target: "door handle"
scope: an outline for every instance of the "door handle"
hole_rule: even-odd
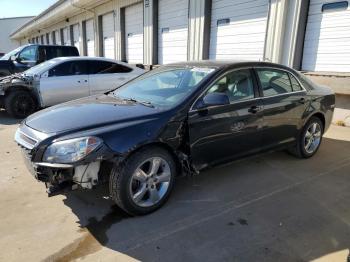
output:
[[[248,110],[248,112],[255,114],[256,113],[260,111],[261,109],[261,107],[259,106],[253,105],[255,106],[251,106]]]
[[[305,104],[306,100],[305,98],[300,98],[299,101],[299,103],[304,104]]]

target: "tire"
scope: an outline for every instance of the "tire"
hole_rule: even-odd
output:
[[[141,150],[133,154],[121,164],[115,164],[111,172],[109,183],[110,194],[112,198],[118,206],[132,216],[145,215],[155,211],[163,205],[168,199],[173,187],[176,174],[176,165],[172,156],[164,149],[157,147],[150,147]],[[156,172],[151,171],[153,165]],[[136,173],[136,170],[144,171]],[[157,163],[159,163],[159,168],[157,169]]]
[[[3,77],[11,75],[11,72],[7,71],[0,71],[0,78]]]
[[[305,125],[299,137],[295,146],[295,147],[290,149],[289,152],[296,156],[300,158],[309,158],[316,154],[321,144],[324,130],[324,126],[321,120],[317,117],[311,117],[307,123]],[[313,128],[315,128],[316,127],[315,131],[316,132],[312,134],[312,140],[308,140],[311,138],[310,135]],[[314,141],[310,144],[307,143],[311,141]]]
[[[5,101],[5,108],[8,114],[16,118],[24,118],[34,112],[36,108],[36,103],[34,99],[29,92],[21,90],[18,90],[11,92],[6,96]]]

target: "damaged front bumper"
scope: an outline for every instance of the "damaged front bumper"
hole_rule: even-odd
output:
[[[28,149],[23,148],[22,150],[25,163],[27,168],[35,179],[41,182],[44,182],[47,188],[47,192],[50,196],[58,194],[63,191],[72,190],[80,188],[85,189],[91,189],[95,186],[98,185],[101,180],[99,177],[99,173],[101,164],[101,161],[96,161],[84,164],[77,165],[69,164],[59,164],[40,162],[32,162],[30,154],[28,154]]]
[[[103,143],[96,151],[92,152],[82,160],[75,163],[67,164],[40,162],[44,150],[39,145],[39,143],[37,131],[31,130],[30,136],[18,129],[15,136],[15,140],[21,148],[23,157],[27,168],[35,179],[45,183],[49,196],[60,193],[63,191],[80,188],[87,189],[91,189],[95,186],[104,181],[103,177],[100,175],[101,163],[109,159],[112,159],[114,155],[108,147]]]

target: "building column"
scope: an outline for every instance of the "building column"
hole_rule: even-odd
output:
[[[211,0],[190,0],[189,5],[189,17],[188,40],[188,60],[194,60],[209,59],[209,49],[210,33],[211,11]]]
[[[94,17],[94,25],[95,43],[95,56],[103,56],[103,45],[102,26],[102,16],[95,14]]]
[[[309,0],[270,0],[270,4],[266,39],[264,59],[271,62],[283,64],[292,67],[299,70],[301,61],[305,30],[309,3]]]
[[[144,65],[153,65],[158,64],[158,0],[144,0],[144,17],[143,15],[144,23],[144,60]]]
[[[265,42],[265,46],[264,59],[271,62],[280,63],[282,58],[282,49],[283,41],[285,30],[286,19],[287,9],[287,0],[270,0],[269,7],[268,20],[266,37]]]

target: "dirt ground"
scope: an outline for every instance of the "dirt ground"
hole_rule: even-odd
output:
[[[22,161],[19,149],[12,139],[18,122],[8,118],[4,112],[0,112],[0,257],[0,261],[70,261],[74,260],[93,261],[282,261],[346,261],[350,246],[350,128],[333,126],[329,130],[318,153],[312,159],[304,160],[297,159],[283,152],[268,153],[235,162],[227,166],[213,169],[194,177],[181,178],[176,181],[175,189],[168,203],[158,211],[150,215],[142,217],[129,217],[115,206],[108,198],[107,188],[102,187],[93,191],[76,191],[50,198],[46,195],[44,185],[35,181],[27,171]]]

